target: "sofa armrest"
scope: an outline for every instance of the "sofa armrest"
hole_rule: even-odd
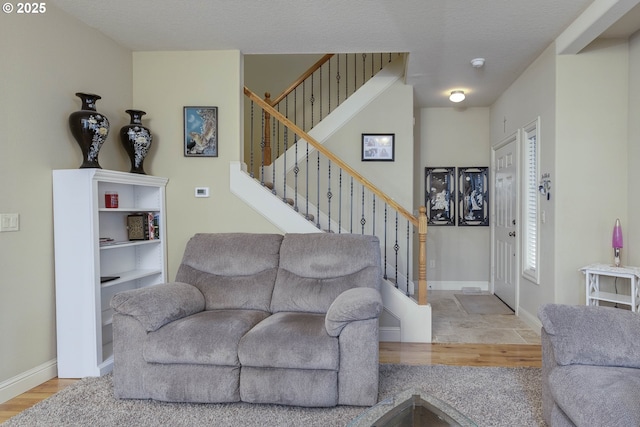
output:
[[[111,307],[118,313],[132,316],[140,322],[148,333],[154,331],[166,324],[179,319],[204,310],[205,302],[203,294],[195,287],[185,283],[175,282],[126,291],[114,295],[110,303]]]
[[[538,314],[545,332],[548,334],[556,361],[560,365],[581,364],[586,365],[640,368],[640,315],[629,311],[610,307],[551,304],[545,304],[540,307]]]
[[[347,290],[339,295],[330,306],[325,317],[325,325],[327,332],[330,336],[337,337],[345,326],[351,322],[361,320],[366,320],[380,317],[383,306],[380,294],[376,289],[360,287]]]

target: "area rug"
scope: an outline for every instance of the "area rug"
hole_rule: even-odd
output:
[[[98,427],[103,426],[243,426],[267,427],[274,426],[345,426],[366,409],[362,407],[306,408],[241,403],[227,404],[190,404],[166,403],[143,400],[118,400],[113,397],[111,374],[98,378],[83,379],[7,421],[3,426],[7,427],[20,426],[84,426]],[[429,366],[385,365],[380,365],[380,382],[379,399],[383,399],[410,387],[420,387],[448,403],[473,420],[480,426],[544,426],[541,415],[541,370],[537,368],[458,367],[441,365]]]
[[[464,310],[469,314],[479,314],[483,315],[492,314],[506,314],[513,315],[514,313],[510,308],[494,295],[482,294],[481,295],[475,294],[455,294],[455,298],[460,302]]]

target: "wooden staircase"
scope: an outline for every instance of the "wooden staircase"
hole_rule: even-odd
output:
[[[274,184],[271,182],[265,182],[264,185],[267,188],[275,195],[277,196],[277,192],[276,192]],[[287,197],[282,198],[283,203],[284,202],[293,208],[294,208],[295,204],[295,202],[293,198]],[[315,218],[313,214],[312,213],[308,213],[303,215],[308,221],[313,222],[314,222]]]
[[[426,285],[426,218],[424,207],[418,219],[326,148],[321,143],[347,122],[388,87],[403,77],[404,63],[402,57],[389,64],[365,83],[307,132],[272,105],[271,100],[263,100],[245,87],[245,94],[251,101],[252,117],[254,108],[260,109],[262,124],[260,130],[250,134],[259,135],[260,143],[255,155],[261,159],[260,165],[232,163],[230,171],[231,190],[243,200],[284,232],[294,233],[307,232],[335,232],[340,233],[359,232],[378,235],[381,241],[384,258],[383,266],[385,278],[382,293],[385,309],[399,320],[401,326],[393,331],[383,328],[386,338],[381,336],[381,340],[411,342],[431,342],[431,307],[427,304]],[[362,230],[349,229],[335,213],[335,205],[331,206],[332,199],[346,200],[344,195],[338,196],[335,176],[340,173],[340,193],[342,193],[342,179],[349,180],[352,203],[355,183],[357,196],[362,205],[355,217],[352,211],[350,221]],[[302,194],[298,186],[298,175],[303,169],[309,182],[309,157],[317,158],[318,171],[317,188]],[[418,287],[411,280],[412,241],[410,235],[414,233],[418,234]],[[328,184],[321,184],[320,171],[320,163],[328,166]],[[272,150],[275,140],[282,134],[286,135],[276,150]],[[406,266],[401,266],[397,258],[406,258]],[[398,236],[406,233],[406,239],[399,242]],[[391,229],[390,238],[387,242],[387,229]],[[384,211],[384,232],[379,224],[383,222]],[[293,138],[287,143],[287,135]],[[373,204],[373,213],[368,210]],[[389,248],[393,248],[388,258]]]

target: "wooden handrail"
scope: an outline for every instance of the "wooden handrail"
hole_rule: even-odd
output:
[[[364,177],[304,131],[246,87],[244,87],[244,91],[245,95],[276,119],[292,130],[303,139],[353,177],[377,196],[398,212],[415,226],[418,227],[418,219],[392,199]]]
[[[305,72],[286,89],[277,97],[269,104],[272,106],[277,105],[281,101],[289,94],[307,78],[311,75],[325,63],[331,59],[335,54],[326,54]]]

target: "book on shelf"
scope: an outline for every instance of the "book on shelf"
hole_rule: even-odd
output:
[[[155,239],[159,239],[160,238],[159,233],[160,229],[159,228],[159,214],[157,213],[155,213],[153,217],[154,231],[154,237]]]
[[[159,214],[152,212],[146,213],[138,213],[127,215],[127,222],[128,240],[154,240],[159,239]]]
[[[154,240],[159,239],[159,229],[158,225],[159,221],[159,216],[155,213],[148,213],[147,220],[147,224],[148,231],[146,235],[148,240]]]

